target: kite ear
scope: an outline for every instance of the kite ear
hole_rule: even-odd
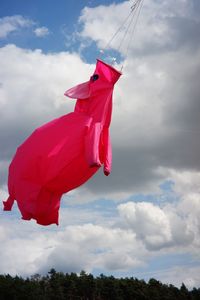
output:
[[[90,97],[90,81],[88,81],[71,88],[64,93],[64,95],[74,99],[86,99]]]

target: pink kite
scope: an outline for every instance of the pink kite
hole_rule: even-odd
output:
[[[60,201],[62,194],[76,188],[86,182],[103,164],[105,176],[110,174],[111,168],[112,153],[109,132],[112,110],[112,96],[114,85],[120,77],[121,73],[109,65],[100,60],[97,60],[96,69],[89,81],[78,85],[65,92],[66,96],[77,99],[74,112],[65,115],[46,124],[35,130],[27,140],[18,148],[9,168],[8,186],[9,194],[7,201],[4,201],[4,210],[11,210],[15,199],[16,200],[23,219],[26,220],[35,219],[37,223],[43,225],[58,224]]]

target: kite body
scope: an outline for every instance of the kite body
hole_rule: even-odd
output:
[[[103,164],[105,176],[110,174],[111,168],[112,155],[109,131],[112,109],[112,96],[114,85],[122,74],[109,65],[98,59],[94,73],[90,80],[66,91],[65,95],[72,98],[77,99],[74,112],[65,115],[46,124],[35,130],[27,140],[18,148],[9,168],[8,186],[9,192],[9,198],[4,203],[4,210],[11,210],[14,200],[16,200],[23,219],[27,220],[34,219],[41,225],[58,224],[60,201],[62,194],[67,192],[81,185],[94,175]]]

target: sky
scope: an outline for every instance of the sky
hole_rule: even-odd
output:
[[[183,281],[188,288],[200,287],[200,125],[199,117],[200,109],[200,0],[144,0],[143,4],[132,38],[127,37],[118,52],[116,52],[127,28],[123,26],[107,51],[101,52],[130,12],[132,1],[93,0],[89,1],[53,0],[19,0],[1,0],[0,7],[0,201],[5,200],[8,195],[7,188],[8,167],[17,148],[31,133],[37,127],[55,118],[73,111],[75,101],[68,100],[63,94],[67,89],[77,84],[88,80],[93,72],[97,57],[102,57],[107,62],[115,62],[115,67],[120,69],[123,64],[123,75],[115,86],[111,130],[113,154],[113,166],[111,175],[105,177],[101,169],[91,180],[81,187],[63,196],[60,211],[60,224],[46,227],[38,225],[33,221],[23,221],[15,203],[12,213],[0,211],[0,274],[27,276],[37,273],[45,274],[52,268],[64,272],[79,272],[83,270],[96,276],[102,273],[119,277],[131,276],[147,280],[152,277],[165,283],[170,283],[180,287]],[[130,45],[127,53],[128,41]]]

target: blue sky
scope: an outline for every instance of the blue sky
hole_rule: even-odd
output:
[[[51,51],[62,51],[67,50],[64,43],[64,38],[62,34],[62,28],[64,28],[71,34],[73,33],[80,11],[83,7],[83,1],[77,1],[74,3],[70,1],[60,1],[59,6],[56,1],[40,1],[32,2],[22,1],[18,2],[10,1],[1,1],[1,17],[12,15],[22,15],[27,18],[33,20],[35,23],[35,27],[40,27],[44,26],[48,28],[50,33],[49,36],[44,39],[39,39],[31,32],[30,28],[23,34],[17,33],[15,32],[9,39],[21,47],[27,47],[33,49],[40,48],[44,51],[50,52]]]
[[[31,19],[35,23],[33,27],[26,28],[23,32],[24,33],[14,32],[9,36],[9,42],[13,42],[20,47],[35,49],[39,48],[46,52],[69,51],[75,51],[79,43],[80,42],[76,39],[66,46],[65,40],[67,35],[70,37],[74,35],[75,31],[79,31],[81,25],[77,23],[80,15],[80,11],[87,5],[91,7],[102,5],[109,5],[111,1],[75,1],[77,2],[61,0],[59,3],[55,1],[37,1],[33,2],[21,1],[20,2],[8,1],[1,1],[1,11],[0,15],[1,17],[13,15],[21,15],[28,19]],[[38,39],[33,32],[33,28],[46,26],[50,33],[43,39]],[[85,58],[91,61],[90,56],[91,54],[94,61],[94,53],[87,54],[87,52]],[[1,41],[2,46],[6,41]],[[122,1],[115,1],[115,3],[119,3]]]
[[[200,9],[199,2],[192,0],[180,1],[149,0],[144,2],[129,51],[123,62],[118,60],[117,68],[124,64],[123,75],[115,88],[111,132],[113,151],[113,168],[110,176],[104,177],[102,170],[82,187],[63,196],[60,212],[60,225],[45,227],[37,225],[33,221],[27,222],[21,220],[19,212],[15,204],[13,211],[8,213],[1,211],[0,232],[1,251],[0,266],[0,273],[18,274],[23,276],[46,272],[53,267],[58,271],[69,272],[79,272],[83,269],[96,275],[101,273],[119,276],[135,276],[147,280],[152,277],[179,286],[183,281],[189,288],[200,286],[200,259],[199,255],[200,235],[199,215],[200,211],[200,191],[199,187],[200,171],[199,157],[200,149],[199,136],[200,128],[199,117],[200,33]],[[95,59],[130,11],[131,1],[58,1],[26,1],[2,0],[0,6],[0,200],[7,198],[7,184],[8,166],[17,148],[33,130],[44,123],[73,110],[74,102],[63,97],[64,91],[78,83],[88,80],[95,68]],[[112,47],[115,50],[126,29],[123,27]],[[122,48],[116,57],[123,57],[126,49]],[[109,62],[112,54],[108,51],[104,58]]]

